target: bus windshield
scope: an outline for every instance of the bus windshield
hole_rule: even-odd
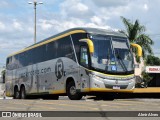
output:
[[[94,52],[91,56],[91,65],[94,69],[99,70],[105,73],[116,73],[114,74],[121,73],[133,73],[133,57],[130,51],[129,46],[127,40],[127,38],[121,37],[110,36],[98,35],[90,35],[90,39],[93,41],[94,47]]]

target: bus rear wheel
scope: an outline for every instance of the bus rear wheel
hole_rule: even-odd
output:
[[[24,85],[22,88],[21,86],[20,93],[20,99],[26,99],[26,93]]]
[[[79,100],[83,97],[82,96],[79,92],[76,91],[76,87],[74,81],[72,81],[68,83],[67,88],[67,94],[70,100]]]
[[[20,97],[20,96],[17,86],[14,90],[14,97],[12,98],[16,99],[19,99]]]

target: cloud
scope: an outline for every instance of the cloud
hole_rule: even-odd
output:
[[[144,4],[143,8],[145,8],[143,9],[147,11],[149,9],[147,4]]]
[[[6,1],[4,1],[2,0],[0,6],[0,8],[3,8],[10,7],[10,4]]]
[[[15,19],[13,21],[13,27],[17,30],[22,31],[23,29],[21,23],[19,22]]]
[[[0,30],[4,30],[6,27],[4,23],[0,21]]]
[[[10,14],[3,15],[3,13],[0,13],[0,44],[0,57],[1,61],[0,64],[3,63],[4,65],[7,56],[10,54],[30,45],[33,43],[33,32],[30,32],[29,30],[30,26],[32,26],[30,21],[28,19],[24,20],[25,19],[12,16],[8,15]],[[33,30],[33,27],[32,28]]]
[[[64,19],[58,20],[60,19],[54,20],[56,19],[52,20],[43,20],[41,19],[39,24],[41,28],[41,29],[45,30],[44,29],[47,31],[53,30],[54,32],[54,29],[56,33],[59,32],[61,32],[68,29],[78,27],[90,27],[103,28],[110,29],[110,27],[106,25],[104,25],[101,19],[95,16],[94,17],[90,19],[90,22],[82,21],[79,19],[75,18],[71,18],[67,20],[62,20]],[[46,27],[45,25],[46,23]],[[52,33],[53,35],[53,32]]]
[[[86,17],[86,18],[90,17],[93,13],[92,12],[87,5],[82,3],[82,0],[66,0],[60,4],[60,7],[61,11],[60,12],[63,17],[64,18],[68,17],[66,16],[71,17],[82,18]]]
[[[124,6],[128,4],[131,0],[92,0],[97,6],[102,7],[113,7]]]
[[[102,25],[103,23],[102,24],[102,19],[97,16],[93,16],[91,19],[92,22],[98,25]]]
[[[158,5],[160,4],[160,0],[154,0],[154,2],[150,0],[92,0],[41,0],[44,4],[40,6],[37,6],[37,41],[42,40],[55,34],[74,27],[92,27],[110,29],[124,29],[124,26],[119,16],[123,16],[133,21],[139,19],[140,22],[147,27],[147,34],[157,34],[160,29],[158,26],[159,22],[160,15],[159,13],[160,9]],[[0,7],[1,12],[0,13],[0,43],[1,41],[0,48],[0,52],[1,54],[0,59],[5,62],[5,58],[8,54],[23,48],[32,44],[33,44],[34,28],[34,13],[33,6],[27,4],[27,1],[21,1],[17,0],[13,1],[7,0],[2,0]],[[159,46],[158,37],[152,37],[155,42],[154,52]]]
[[[43,30],[45,31],[51,29],[53,26],[51,23],[46,20],[40,19],[39,21],[39,25],[42,29]]]
[[[82,3],[81,0],[66,0],[62,3],[60,4],[62,5],[60,5],[62,9],[64,9],[70,12],[71,13],[82,12],[83,13],[87,12],[89,8],[88,7],[88,6]]]

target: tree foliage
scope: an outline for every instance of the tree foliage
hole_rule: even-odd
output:
[[[154,66],[155,65],[160,65],[160,58],[156,57],[152,55],[148,55],[146,59],[146,65]]]
[[[154,43],[150,37],[146,34],[145,33],[146,29],[145,26],[140,24],[139,20],[134,21],[136,22],[131,22],[130,20],[123,17],[121,17],[123,23],[124,23],[126,30],[124,31],[123,29],[122,33],[124,33],[128,38],[131,43],[135,43],[140,45],[141,46],[143,51],[142,51],[144,59],[147,55],[148,54],[153,54],[153,52],[151,46],[151,45],[155,44]]]
[[[160,64],[160,58],[157,57],[152,55],[148,55],[146,59],[146,65],[149,66],[155,66],[155,65],[159,66]],[[145,72],[142,72],[143,79],[145,84],[148,85],[148,84],[152,79],[153,81],[156,73],[149,74],[144,71]]]

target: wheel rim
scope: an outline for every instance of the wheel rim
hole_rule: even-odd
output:
[[[24,91],[23,89],[21,95],[22,99],[24,99],[25,94],[24,96]]]
[[[17,90],[16,93],[15,97],[18,98],[19,98],[19,92]]]
[[[76,90],[75,86],[72,86],[70,89],[70,93],[71,95],[75,95],[76,94]]]

